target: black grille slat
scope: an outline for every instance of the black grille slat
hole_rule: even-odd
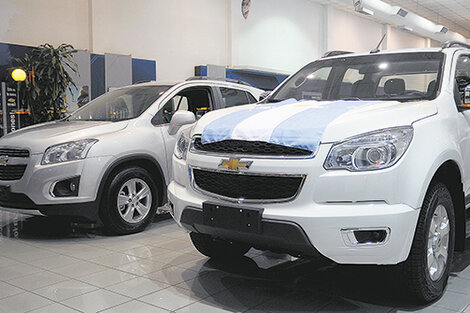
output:
[[[236,199],[259,200],[267,200],[286,199],[293,198],[297,193],[303,181],[303,177],[299,176],[248,175],[242,174],[217,172],[193,169],[194,180],[198,188],[211,193],[222,196]]]
[[[27,158],[31,155],[30,154],[28,150],[10,149],[4,148],[0,148],[0,156],[16,157],[21,158]]]
[[[0,166],[0,180],[6,181],[17,180],[21,179],[23,176],[26,169],[27,165],[8,165],[6,166]]]
[[[234,154],[255,155],[278,156],[308,156],[312,154],[312,151],[304,149],[280,145],[259,141],[228,140],[218,142],[203,144],[200,137],[194,139],[194,148],[201,151],[212,152],[224,154]]]

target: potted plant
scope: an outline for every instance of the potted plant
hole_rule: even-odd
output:
[[[65,99],[65,95],[67,88],[76,87],[68,71],[75,73],[77,72],[77,65],[72,61],[72,57],[76,50],[70,44],[62,44],[56,48],[49,44],[44,44],[34,48],[22,58],[15,60],[17,66],[23,69],[28,73],[27,78],[24,82],[19,83],[19,96],[21,103],[28,108],[30,112],[31,124],[55,120],[62,118],[66,113],[67,105]]]

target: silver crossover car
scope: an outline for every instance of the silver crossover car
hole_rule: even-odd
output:
[[[166,187],[170,180],[171,157],[179,131],[209,111],[258,101],[262,90],[240,84],[222,81],[192,80],[176,84],[146,83],[120,88],[105,94],[79,109],[65,119],[24,128],[0,138],[0,209],[25,213],[75,217],[87,222],[101,223],[112,232],[121,234],[141,231],[150,223],[158,207],[166,203]]]

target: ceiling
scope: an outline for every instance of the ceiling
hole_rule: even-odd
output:
[[[442,25],[455,32],[459,33],[465,37],[470,38],[470,0],[383,0],[392,5],[398,6],[426,18],[434,23]]]

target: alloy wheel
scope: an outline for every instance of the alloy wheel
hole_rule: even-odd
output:
[[[137,178],[132,178],[123,184],[118,194],[117,205],[119,213],[126,222],[133,224],[142,221],[148,214],[152,206],[152,195],[150,187],[144,180]]]
[[[447,266],[450,230],[450,222],[445,207],[441,204],[436,207],[436,208],[432,217],[428,234],[427,255],[427,266],[430,277],[432,281],[438,281],[443,275]]]

